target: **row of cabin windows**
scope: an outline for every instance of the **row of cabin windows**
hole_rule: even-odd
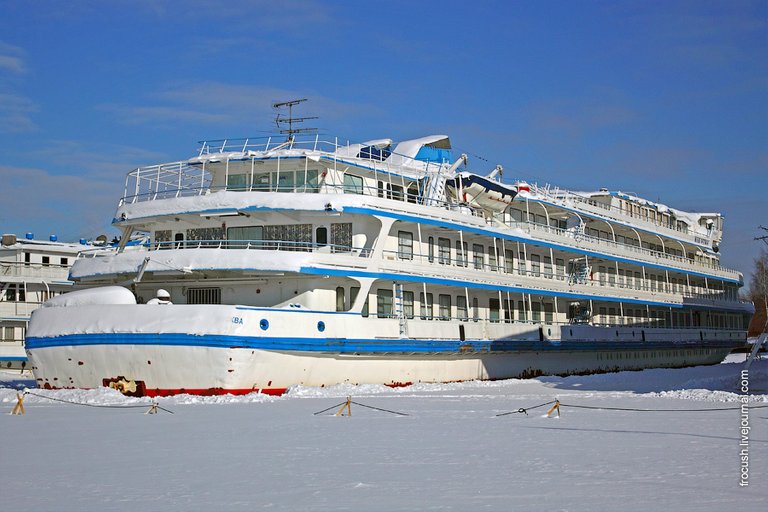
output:
[[[10,326],[7,326],[0,328],[0,342],[12,342],[25,340],[24,339],[26,329],[22,327],[17,329],[16,327]]]
[[[479,300],[476,296],[471,299],[471,312],[465,294],[454,297],[449,294],[438,294],[437,311],[435,311],[434,293],[419,292],[418,313],[421,320],[441,320],[445,321],[455,318],[461,321],[469,321],[471,313],[471,320],[476,321],[480,320],[480,309]],[[550,323],[554,322],[554,304],[533,301],[529,304],[522,300],[517,302],[517,321],[528,321],[529,311],[531,321]],[[514,309],[515,301],[508,299],[488,298],[488,321],[495,323],[503,321],[510,322],[514,320]],[[396,309],[397,305],[393,299],[393,291],[389,289],[378,289],[376,315],[381,318],[390,318],[398,316]],[[412,319],[416,317],[415,302],[415,293],[411,291],[402,291],[402,313],[405,318]],[[452,306],[455,298],[455,317]]]
[[[435,245],[435,237],[429,236],[427,242],[427,260],[431,263],[450,265],[453,261],[458,266],[468,267],[471,261],[473,268],[480,270],[487,268],[492,271],[502,270],[507,273],[513,273],[514,267],[515,251],[509,249],[503,250],[497,247],[472,244],[472,254],[468,253],[469,243],[455,240],[455,252],[452,251],[450,238],[438,237]],[[668,290],[674,293],[681,292],[687,282],[682,279],[670,278],[670,285],[666,286],[666,276],[652,274],[646,275],[646,282],[644,286],[642,273],[619,269],[618,276],[614,267],[600,266],[598,274],[599,284],[623,287],[645,288],[654,291]],[[556,258],[553,266],[552,257],[528,252],[528,261],[521,257],[518,261],[518,274],[539,277],[563,279],[566,275],[565,259]],[[398,230],[398,258],[411,261],[414,257],[414,236],[412,232]],[[570,275],[576,272],[575,265],[580,261],[571,261]],[[720,289],[723,283],[712,282],[712,289]],[[524,256],[521,250],[520,256]],[[451,259],[455,253],[455,259]]]
[[[304,170],[295,170],[231,174],[227,175],[227,190],[238,191],[295,192],[318,193],[320,188],[319,179],[319,171],[315,169],[308,169]]]
[[[287,225],[270,225],[230,227],[226,229],[226,237],[227,243],[223,246],[231,248],[240,248],[257,245],[250,242],[257,242],[264,245],[273,245],[269,242],[281,242],[276,247],[294,250],[310,250],[313,245],[313,237],[312,224],[291,224]],[[161,248],[171,248],[177,243],[199,241],[201,245],[218,246],[222,245],[220,241],[225,240],[223,227],[209,228],[188,228],[185,233],[174,233],[170,230],[159,230],[154,233],[155,243],[159,244]],[[331,223],[330,230],[325,226],[316,227],[314,233],[315,245],[321,247],[330,244],[339,248],[350,248],[352,243],[352,223]]]
[[[513,274],[514,268],[515,252],[510,249],[502,249],[497,246],[485,246],[481,244],[472,244],[472,251],[470,255],[468,242],[455,241],[455,252],[452,251],[450,238],[438,237],[435,245],[435,237],[429,236],[427,242],[427,260],[431,263],[436,262],[440,264],[449,265],[454,261],[456,266],[467,267],[471,264],[473,268],[479,270],[488,269],[492,271],[502,271]],[[551,278],[556,275],[561,278],[565,276],[565,259],[556,258],[555,263],[556,268],[552,268],[552,257],[531,253],[527,255],[530,261],[530,272],[526,267],[526,261],[522,258],[518,260],[519,266],[518,271],[522,274],[529,273],[537,278],[542,274],[547,278]],[[412,232],[404,231],[398,231],[398,258],[411,261],[414,257],[414,238]]]
[[[29,298],[31,303],[43,302],[61,293],[48,290],[40,290],[27,293],[27,291],[23,284],[10,284],[5,288],[4,293],[0,288],[0,301],[11,302],[26,302]]]
[[[50,265],[54,264],[51,257],[46,255],[41,256],[41,260],[40,264],[45,265]],[[26,267],[32,264],[31,259],[31,253],[24,252],[24,261]],[[68,265],[68,257],[59,257],[59,265],[64,266]]]

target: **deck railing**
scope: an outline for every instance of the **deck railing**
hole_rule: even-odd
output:
[[[708,244],[711,242],[710,237],[689,228],[684,228],[650,219],[642,215],[637,215],[633,212],[622,209],[612,205],[603,203],[582,194],[564,189],[557,188],[553,189],[548,185],[540,186],[536,183],[529,185],[532,191],[556,203],[565,204],[570,202],[577,203],[588,210],[594,208],[602,212],[599,212],[613,220],[626,221],[629,219],[674,232],[682,233],[686,235],[694,237],[697,243]]]
[[[146,251],[203,249],[228,249],[301,252],[324,252],[336,254],[348,254],[360,257],[370,257],[372,252],[371,248],[332,244],[321,244],[308,242],[271,240],[219,240],[192,240],[147,242],[141,245]],[[114,251],[103,251],[94,251],[82,252],[77,256],[81,258],[93,258],[114,255]]]
[[[26,279],[30,281],[37,281],[49,279],[67,279],[69,268],[67,265],[33,263],[6,261],[0,261],[0,278],[7,277]]]
[[[594,278],[581,279],[574,273],[567,272],[564,267],[542,262],[538,268],[530,266],[520,266],[517,259],[512,262],[500,257],[495,264],[477,260],[472,257],[455,258],[442,256],[437,252],[431,255],[399,250],[385,250],[382,255],[390,260],[411,261],[432,266],[437,269],[429,274],[444,277],[440,267],[457,268],[510,276],[514,275],[537,279],[542,285],[547,282],[540,279],[597,287],[605,289],[615,289],[653,293],[678,294],[686,298],[696,298],[710,300],[724,300],[730,302],[745,302],[738,297],[737,291],[711,289],[701,286],[630,277],[618,279],[612,274],[610,279],[605,275]],[[549,288],[545,286],[539,286],[542,291]]]

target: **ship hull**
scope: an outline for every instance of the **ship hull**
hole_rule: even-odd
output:
[[[38,385],[47,388],[86,388],[128,386],[131,394],[153,396],[183,393],[206,395],[260,392],[279,395],[292,386],[328,386],[342,383],[399,386],[420,382],[432,383],[594,373],[660,367],[679,367],[718,363],[742,340],[732,333],[708,341],[702,331],[658,329],[602,329],[589,326],[569,326],[550,338],[538,329],[500,339],[461,339],[367,338],[377,320],[348,315],[225,306],[136,306],[126,307],[97,306],[41,309],[33,319],[27,342],[28,357]]]

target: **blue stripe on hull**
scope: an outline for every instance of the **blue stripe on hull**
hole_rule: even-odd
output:
[[[458,340],[369,339],[286,338],[213,335],[193,335],[181,333],[147,334],[94,334],[68,335],[50,338],[28,338],[25,343],[28,350],[58,347],[100,345],[145,345],[226,348],[238,348],[282,351],[349,354],[427,354],[462,355],[481,353],[494,353],[540,351],[610,351],[737,347],[738,343],[727,341],[703,342],[699,340],[682,340],[678,342],[606,341],[565,341],[559,342],[507,340],[469,340],[462,342]]]

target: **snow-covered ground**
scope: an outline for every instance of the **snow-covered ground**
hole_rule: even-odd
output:
[[[378,386],[318,388],[294,388],[281,398],[258,395],[204,398],[181,396],[159,400],[160,405],[174,412],[145,415],[150,400],[126,398],[112,390],[29,391],[63,400],[121,406],[142,405],[147,408],[96,408],[56,402],[30,395],[25,398],[26,416],[10,416],[16,391],[0,388],[0,447],[0,509],[17,511],[190,510],[349,510],[356,511],[435,510],[458,511],[495,510],[602,510],[747,511],[768,510],[768,408],[749,409],[749,486],[741,486],[741,411],[683,412],[643,412],[572,408],[565,405],[673,410],[739,407],[742,354],[716,366],[671,370],[661,369],[590,376],[413,386],[395,389]],[[768,406],[768,359],[754,363],[748,372],[752,406]],[[333,417],[340,406],[320,415],[314,413],[343,402],[348,394],[358,403],[408,414],[400,416],[352,404],[352,417]],[[562,401],[561,416],[546,417],[547,405],[525,413],[497,415],[557,399]],[[33,385],[28,376],[0,373],[3,386],[22,388]]]

